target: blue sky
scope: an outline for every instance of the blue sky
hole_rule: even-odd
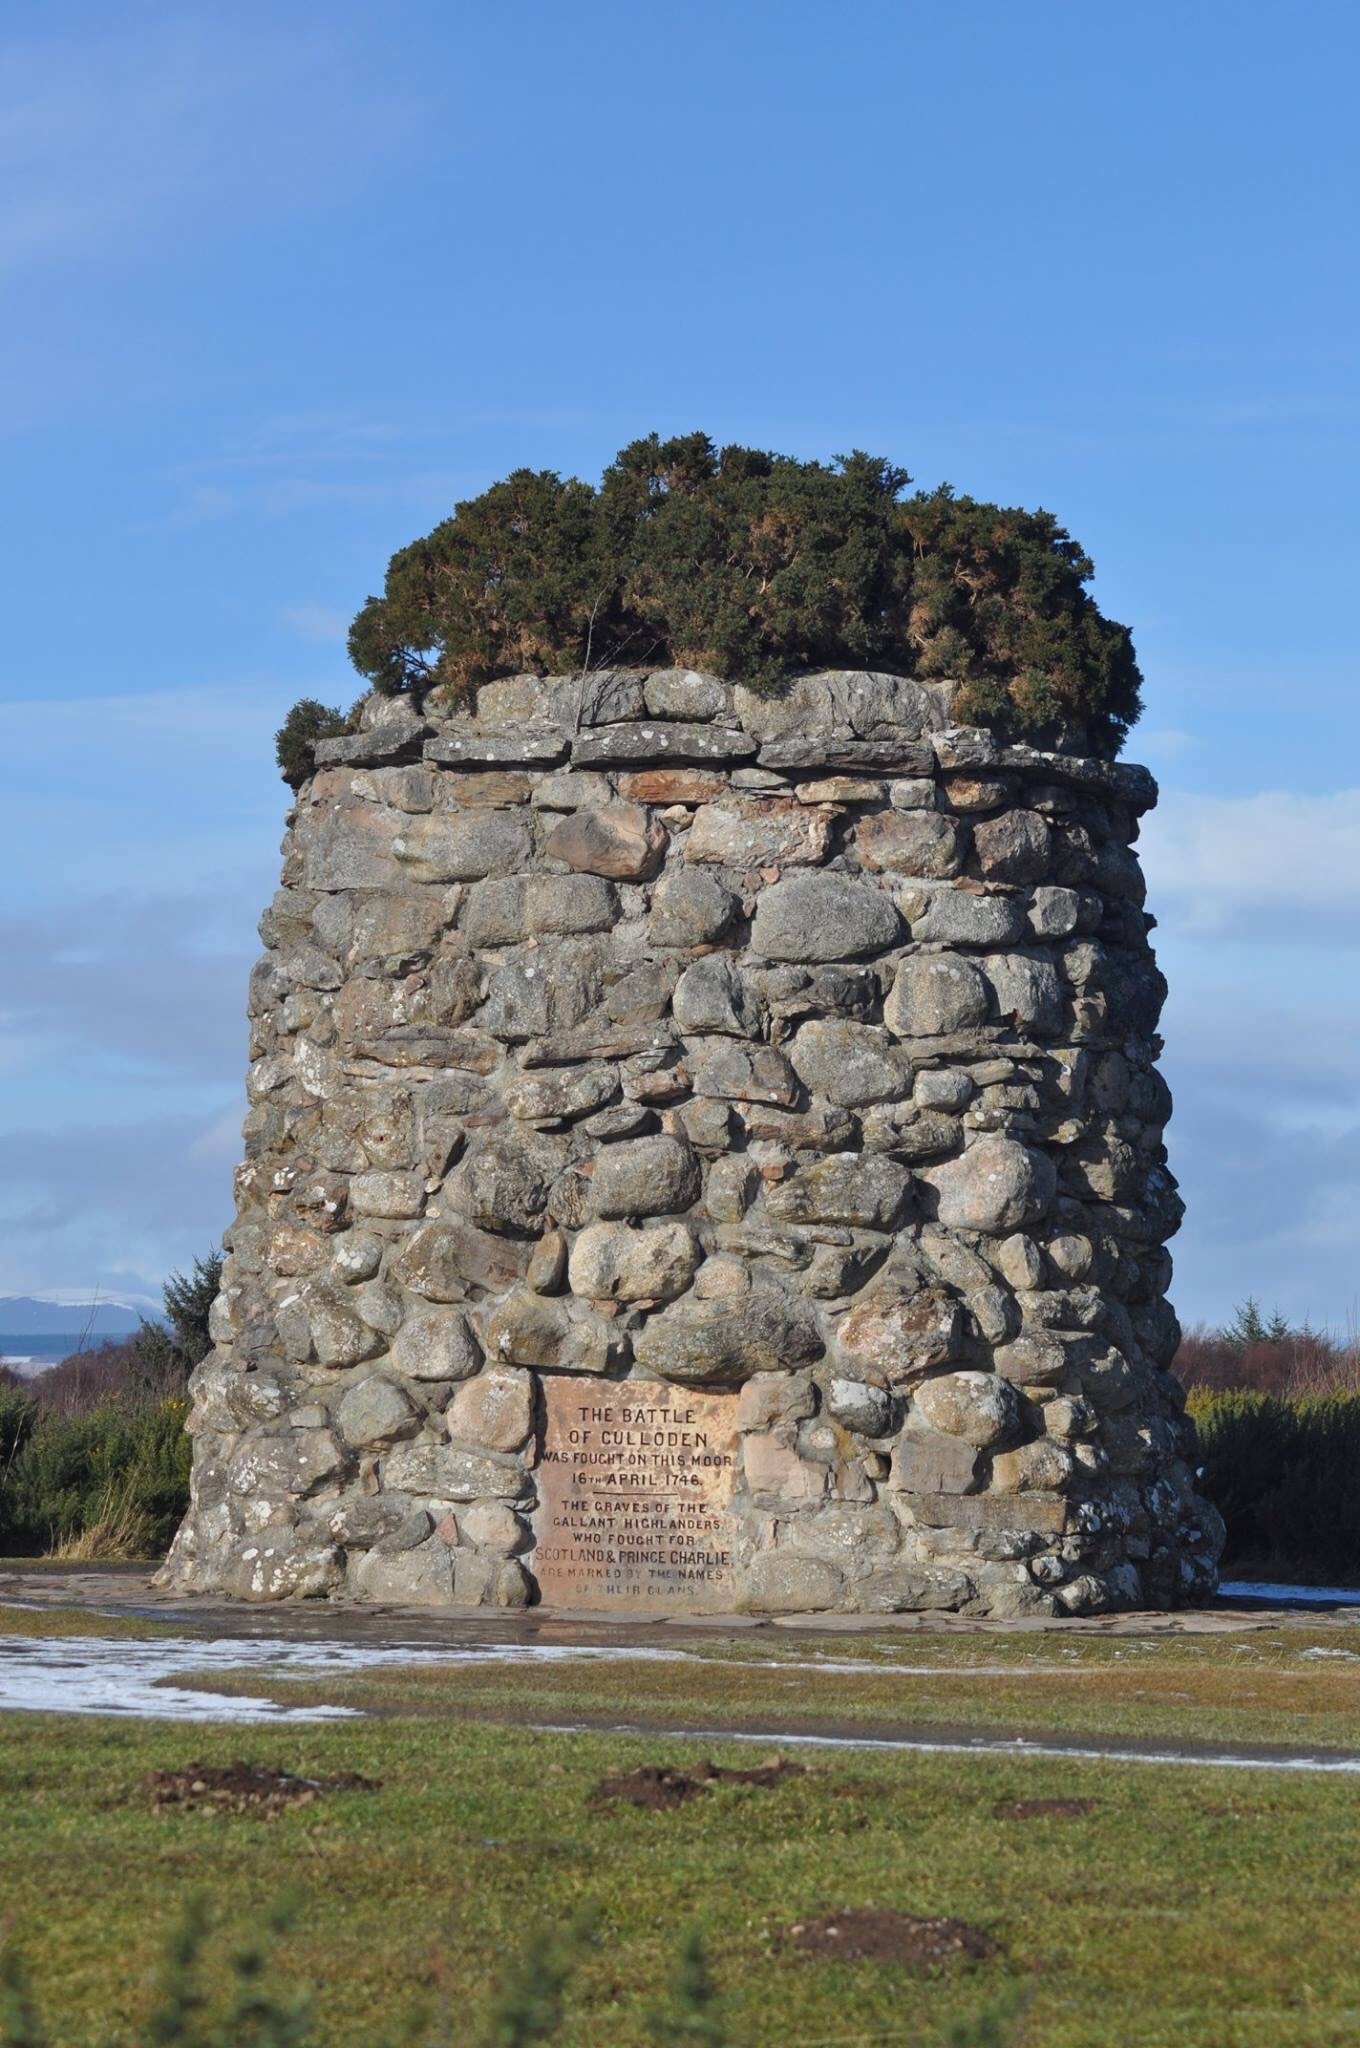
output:
[[[655,426],[824,456],[858,445],[905,463],[919,480],[1054,509],[1097,558],[1099,601],[1133,628],[1147,678],[1147,713],[1126,751],[1154,766],[1166,794],[1143,842],[1166,973],[1172,1157],[1190,1209],[1175,1255],[1182,1316],[1221,1317],[1246,1292],[1340,1328],[1360,1305],[1360,733],[1355,686],[1356,176],[1353,94],[1360,16],[1348,0],[1075,6],[1056,0],[747,0],[747,5],[457,0],[215,7],[17,2],[0,41],[0,422],[10,497],[0,689],[0,1291],[99,1286],[149,1294],[228,1221],[254,920],[272,890],[285,798],[272,766],[272,730],[295,697],[352,698],[342,632],[394,549],[518,462],[595,476],[619,444]]]

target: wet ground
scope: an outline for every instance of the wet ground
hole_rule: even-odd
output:
[[[609,1646],[672,1645],[684,1635],[723,1639],[771,1630],[798,1636],[910,1634],[937,1635],[1068,1633],[1084,1636],[1138,1636],[1225,1634],[1302,1622],[1314,1627],[1323,1615],[1360,1619],[1360,1588],[1316,1588],[1255,1581],[1226,1582],[1213,1602],[1202,1608],[1002,1621],[943,1613],[756,1617],[741,1615],[660,1615],[640,1610],[597,1611],[539,1607],[515,1613],[315,1602],[256,1606],[209,1596],[185,1596],[155,1587],[147,1567],[0,1561],[0,1603],[141,1617],[183,1627],[189,1634],[264,1640],[273,1643],[306,1641],[375,1646],[550,1642]]]
[[[857,1671],[863,1666],[834,1657],[834,1640],[859,1635],[986,1635],[994,1640],[1037,1632],[1150,1639],[1192,1635],[1246,1639],[1259,1630],[1351,1624],[1360,1616],[1360,1596],[1345,1589],[1296,1589],[1258,1584],[1228,1589],[1212,1606],[1173,1614],[1125,1614],[1075,1621],[980,1622],[949,1615],[796,1618],[603,1616],[540,1609],[513,1615],[313,1604],[264,1608],[163,1594],[143,1572],[123,1567],[21,1565],[0,1569],[0,1603],[46,1615],[69,1611],[93,1619],[97,1632],[74,1635],[0,1635],[0,1709],[193,1721],[266,1723],[350,1719],[362,1710],[337,1703],[283,1704],[270,1697],[269,1680],[344,1678],[385,1667],[547,1666],[598,1661],[626,1665],[691,1663],[722,1641],[729,1659],[749,1642],[751,1665],[764,1665],[763,1644],[778,1650],[780,1671]],[[797,1748],[1041,1756],[1206,1765],[1224,1768],[1360,1775],[1360,1756],[1339,1750],[1085,1737],[1062,1733],[1019,1737],[1002,1729],[815,1721],[798,1732],[757,1722],[720,1727],[595,1716],[558,1720],[528,1713],[503,1717],[562,1734],[590,1727]],[[97,1633],[99,1617],[153,1620],[162,1627],[146,1637]],[[260,1672],[260,1692],[215,1689],[214,1674]],[[995,1658],[971,1668],[974,1678],[1025,1676],[1024,1668]],[[1355,1660],[1354,1650],[1313,1643],[1301,1656]],[[933,1667],[893,1661],[900,1674],[928,1675]]]

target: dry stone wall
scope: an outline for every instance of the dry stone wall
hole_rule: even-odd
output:
[[[356,735],[324,743],[297,801],[251,987],[250,1109],[211,1354],[195,1375],[193,1504],[165,1571],[171,1584],[259,1599],[323,1595],[398,1602],[712,1605],[757,1611],[954,1609],[1004,1616],[1184,1602],[1212,1588],[1222,1525],[1194,1490],[1193,1438],[1168,1366],[1178,1339],[1165,1245],[1181,1213],[1161,1141],[1170,1099],[1154,1065],[1161,996],[1133,840],[1156,787],[1142,768],[1013,746],[949,722],[950,686],[840,672],[807,678],[775,701],[690,671],[498,680],[461,716],[374,697]]]

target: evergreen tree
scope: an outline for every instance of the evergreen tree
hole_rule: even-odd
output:
[[[1268,1331],[1255,1298],[1249,1297],[1236,1307],[1232,1320],[1223,1329],[1224,1340],[1240,1351],[1266,1340]]]

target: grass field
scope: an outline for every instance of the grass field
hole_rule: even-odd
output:
[[[822,1723],[879,1727],[897,1722],[1038,1736],[1047,1733],[1175,1741],[1360,1748],[1360,1627],[1328,1625],[1221,1636],[1102,1637],[1065,1634],[975,1634],[793,1639],[763,1633],[727,1643],[690,1641],[674,1661],[572,1661],[545,1669],[490,1658],[448,1670],[429,1663],[323,1680],[302,1677],[262,1681],[259,1671],[211,1676],[212,1690],[261,1693],[289,1705],[339,1702],[378,1712],[510,1719],[629,1720],[718,1728],[753,1723],[776,1734]]]
[[[496,1719],[516,1713],[563,1721],[594,1712],[734,1726],[774,1717],[995,1723],[1022,1716],[1037,1730],[1189,1728],[1202,1739],[1289,1740],[1343,1747],[1357,1740],[1356,1631],[1326,1626],[1230,1637],[1138,1639],[997,1635],[853,1640],[743,1637],[682,1662],[392,1670],[320,1685],[247,1678],[274,1698],[348,1697],[371,1711],[352,1723],[235,1728],[13,1714],[0,1719],[0,1901],[62,2048],[138,2040],[163,1947],[191,1893],[209,1896],[227,1948],[291,1887],[298,1914],[275,1959],[279,1978],[316,1986],[318,2041],[344,2048],[388,2038],[424,2002],[432,2016],[423,2038],[483,2048],[495,1983],[536,1924],[559,1925],[585,1905],[601,1913],[600,1937],[573,1974],[562,2041],[571,2048],[639,2048],[658,2039],[648,2020],[688,1929],[702,1929],[720,1997],[720,2040],[736,2048],[945,2048],[953,2027],[1019,2003],[995,2038],[1025,2048],[1323,2048],[1360,2039],[1360,1972],[1352,1904],[1360,1877],[1360,1780],[1177,1766],[845,1751],[792,1753],[810,1768],[771,1787],[719,1785],[670,1812],[591,1803],[604,1776],[640,1763],[753,1762],[751,1745],[599,1732],[552,1735]],[[998,1955],[917,1972],[898,1963],[829,1961],[790,1950],[782,1931],[810,1914],[869,1905],[964,1919],[998,1943]],[[357,1769],[382,1789],[339,1792],[271,1818],[154,1809],[144,1781],[150,1771],[241,1759],[323,1777]],[[1093,1800],[1087,1813],[1022,1819],[997,1814],[1009,1801]],[[798,1671],[810,1648],[856,1671]]]

